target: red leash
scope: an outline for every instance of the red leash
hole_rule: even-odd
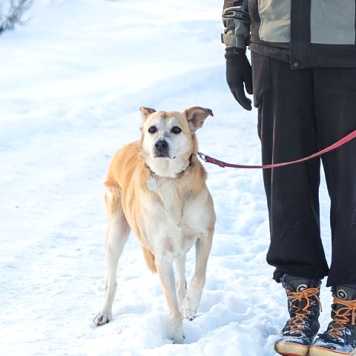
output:
[[[233,164],[218,160],[204,154],[200,152],[198,152],[199,157],[206,162],[215,164],[223,168],[228,167],[233,168],[256,169],[269,169],[293,164],[303,162],[321,155],[326,153],[337,148],[350,141],[356,137],[356,130],[355,130],[338,141],[322,150],[319,151],[311,155],[297,160],[265,165],[247,165]]]

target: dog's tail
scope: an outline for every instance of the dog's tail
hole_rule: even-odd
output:
[[[150,251],[143,247],[143,249],[142,247],[144,257],[147,265],[150,270],[154,273],[158,272],[157,271],[155,263],[155,258],[153,254]]]

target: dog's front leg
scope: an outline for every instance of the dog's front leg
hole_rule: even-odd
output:
[[[156,256],[156,262],[157,272],[159,276],[163,291],[166,298],[167,303],[173,332],[172,338],[175,343],[183,343],[184,337],[183,332],[183,328],[182,317],[179,309],[175,286],[175,282],[173,268],[173,256],[160,256]]]
[[[109,192],[107,192],[105,196],[106,205],[108,217],[108,226],[106,240],[106,265],[107,271],[106,288],[104,304],[100,313],[95,317],[94,322],[98,326],[108,323],[112,318],[112,306],[115,295],[117,282],[116,281],[118,262],[128,238],[130,231],[130,229],[122,209],[121,205],[118,204],[118,199],[116,195]]]
[[[196,241],[196,263],[195,272],[193,276],[192,280],[188,288],[185,298],[183,302],[182,311],[183,318],[193,320],[199,306],[202,292],[203,288],[205,284],[206,276],[207,264],[212,244],[212,233],[209,232],[209,236],[204,236]]]
[[[184,253],[183,255],[175,259],[176,269],[177,274],[176,275],[176,283],[178,299],[179,304],[181,307],[185,296],[187,285],[185,276],[185,272],[186,256]]]

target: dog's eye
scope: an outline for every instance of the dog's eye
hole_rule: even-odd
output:
[[[182,130],[178,126],[174,126],[171,130],[172,133],[177,134],[181,133]]]
[[[153,126],[149,127],[148,132],[152,134],[153,134],[157,132],[157,130],[156,126]]]

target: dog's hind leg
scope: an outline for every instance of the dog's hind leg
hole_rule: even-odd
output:
[[[185,298],[183,302],[182,310],[183,318],[193,320],[200,303],[201,296],[203,288],[205,284],[206,276],[207,264],[212,244],[212,232],[208,232],[208,236],[198,239],[196,243],[196,265],[194,274],[190,284],[187,291]]]
[[[106,240],[106,261],[107,273],[106,288],[104,304],[100,313],[96,317],[94,321],[97,326],[107,324],[112,318],[112,306],[115,295],[117,282],[116,281],[118,262],[129,235],[130,229],[121,206],[120,197],[118,191],[107,191],[105,195],[106,208],[107,210],[108,224]]]

